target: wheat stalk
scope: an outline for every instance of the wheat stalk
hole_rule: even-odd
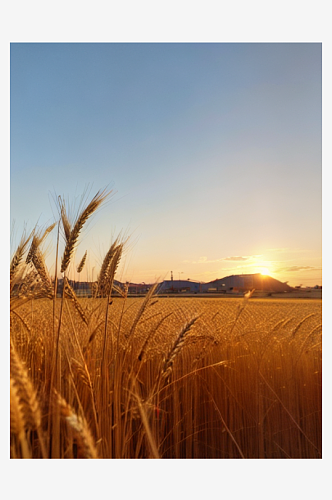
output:
[[[147,439],[151,452],[153,458],[158,459],[160,458],[156,441],[152,433],[147,414],[145,406],[143,402],[136,389],[135,393],[133,395],[137,401],[137,405],[144,428],[146,433]]]
[[[158,285],[156,282],[150,289],[144,299],[132,323],[132,325],[128,333],[124,334],[128,340],[133,334],[136,328],[138,323],[149,304],[152,297]]]
[[[154,336],[157,332],[162,323],[170,316],[174,313],[172,312],[166,315],[159,321],[154,330],[145,340],[138,356],[138,360],[141,361],[142,361],[144,355],[146,354],[147,346],[152,336]]]
[[[253,289],[246,292],[242,301],[242,304],[238,306],[237,313],[235,318],[229,335],[231,335],[232,337],[233,331],[234,329],[238,319],[247,305],[249,300],[252,296],[255,290],[256,289]]]

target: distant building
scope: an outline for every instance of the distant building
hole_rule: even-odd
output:
[[[255,274],[233,275],[221,279],[217,279],[208,283],[202,284],[202,292],[227,293],[245,292],[254,289],[258,291],[271,292],[283,292],[290,291],[293,289],[285,283],[283,283],[271,277],[259,273]]]
[[[204,283],[190,280],[165,280],[157,285],[156,294],[183,294],[188,293],[192,294],[205,293],[227,294],[238,293],[242,293],[253,289],[268,293],[289,292],[295,289],[271,277],[259,273],[255,274],[234,275],[214,280],[208,283]],[[145,295],[153,285],[142,282],[137,284],[129,282],[124,283],[114,280],[115,289],[111,292],[113,296],[120,296],[127,289],[129,295]],[[68,280],[78,297],[91,297],[95,295],[97,282],[77,282]],[[63,280],[58,278],[57,287],[57,296],[61,298],[63,286]],[[317,285],[315,288],[322,288]],[[97,297],[100,296],[97,290]]]
[[[201,288],[202,284],[199,282],[188,280],[165,280],[158,286],[157,293],[194,293],[198,293],[202,291]]]
[[[68,283],[75,292],[76,296],[82,298],[89,298],[95,296],[97,288],[97,282],[76,281],[68,279]],[[57,297],[61,297],[63,290],[63,279],[59,278],[57,281]],[[116,280],[112,283],[121,290],[123,288],[123,284]],[[113,290],[112,295],[119,295],[118,291]],[[99,296],[97,292],[97,297]]]
[[[145,284],[144,282],[136,284],[137,283],[133,283],[127,282],[126,284],[128,291],[129,294],[135,294],[139,295],[140,294],[144,294],[148,293],[148,292],[153,285],[149,284]],[[124,288],[124,287],[121,283],[121,287]]]

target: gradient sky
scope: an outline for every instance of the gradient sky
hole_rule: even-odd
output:
[[[172,270],[175,279],[191,279],[205,282],[233,274],[261,272],[266,267],[272,277],[293,285],[314,285],[322,283],[322,150],[321,43],[123,43],[12,43],[11,48],[11,198],[12,244],[17,244],[25,223],[30,230],[37,222],[41,226],[52,223],[57,213],[54,202],[55,195],[63,195],[73,207],[78,205],[81,194],[89,185],[90,197],[107,185],[115,191],[110,202],[91,219],[80,240],[76,262],[88,250],[87,278],[96,277],[102,259],[113,239],[120,231],[130,238],[118,275],[119,279],[138,282],[169,278]],[[48,266],[53,273],[56,236],[55,230],[47,245]]]

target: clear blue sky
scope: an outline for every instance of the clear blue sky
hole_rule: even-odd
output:
[[[321,44],[253,43],[158,43],[102,43],[13,43],[11,49],[11,221],[15,221],[13,242],[18,242],[25,221],[29,228],[53,222],[56,213],[52,199],[55,192],[74,202],[89,184],[92,195],[107,184],[116,192],[108,205],[95,216],[82,236],[77,252],[77,262],[88,248],[88,271],[97,273],[100,263],[112,240],[121,230],[131,236],[118,277],[138,282],[170,277],[171,269],[175,278],[207,281],[233,274],[257,272],[267,268],[271,276],[294,285],[321,285],[322,219],[322,157]],[[48,262],[51,272],[54,261],[55,233],[49,240]]]

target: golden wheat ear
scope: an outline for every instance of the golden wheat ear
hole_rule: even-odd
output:
[[[106,285],[108,275],[110,266],[113,258],[119,245],[118,241],[119,239],[120,238],[116,238],[116,239],[112,244],[109,249],[104,258],[98,278],[98,290],[102,293],[106,294],[106,292],[103,292]]]
[[[17,433],[22,446],[25,445],[24,431],[28,432],[33,431],[37,432],[40,449],[43,459],[47,456],[42,429],[42,416],[37,393],[29,376],[28,373],[19,356],[12,341],[10,341],[10,368],[11,390],[11,421],[12,431]],[[22,449],[23,455],[29,455],[22,458],[31,458],[29,449]]]
[[[78,416],[70,405],[66,401],[61,395],[55,392],[56,402],[60,409],[60,413],[61,417],[65,420],[66,424],[71,428],[77,441],[79,458],[96,459],[98,458],[95,442],[90,430],[84,417]]]
[[[25,252],[28,244],[34,232],[34,230],[28,235],[27,236],[25,231],[24,231],[19,244],[13,257],[11,261],[10,268],[10,283],[12,283],[17,274]]]
[[[86,251],[78,267],[77,268],[77,272],[80,273],[81,273],[84,267],[86,261],[87,255],[87,251]]]
[[[26,431],[25,433],[26,423],[24,417],[24,410],[20,401],[18,392],[18,388],[14,380],[10,377],[10,422],[11,444],[11,458],[22,458],[26,459],[31,458],[31,452],[29,444],[27,440]],[[17,439],[18,446],[15,444]],[[12,436],[15,436],[15,439],[12,439]]]
[[[41,284],[42,288],[45,293],[45,297],[49,298],[53,298],[54,292],[51,279],[48,273],[45,263],[44,256],[38,247],[32,257],[32,262],[41,280]]]
[[[61,273],[65,272],[69,264],[77,244],[78,238],[83,227],[86,222],[89,218],[100,206],[107,198],[111,194],[112,190],[108,192],[105,190],[99,191],[97,193],[91,201],[86,207],[82,209],[77,218],[73,228],[70,232],[68,227],[64,228],[66,239],[66,245],[65,247],[61,265]],[[62,203],[60,209],[62,214],[64,205]],[[62,220],[63,223],[63,217]]]
[[[164,361],[164,362],[161,374],[162,378],[167,378],[172,371],[174,362],[176,357],[180,352],[184,345],[186,337],[190,331],[192,327],[197,320],[199,316],[196,316],[186,323],[180,331],[175,340]]]
[[[65,294],[72,302],[73,303],[75,308],[79,314],[86,325],[88,324],[88,321],[84,311],[80,304],[78,300],[75,292],[72,287],[71,287],[67,278],[65,276],[64,280],[64,284],[65,290],[64,289]]]
[[[22,409],[26,426],[31,430],[35,430],[41,426],[41,412],[37,396],[37,394],[29,377],[26,369],[19,357],[12,341],[10,343],[10,374],[16,389],[20,405]]]
[[[26,264],[28,264],[32,261],[34,256],[36,252],[47,236],[54,228],[56,224],[56,222],[46,228],[44,232],[40,230],[37,231],[39,232],[34,232],[33,238],[31,244],[26,260]]]

